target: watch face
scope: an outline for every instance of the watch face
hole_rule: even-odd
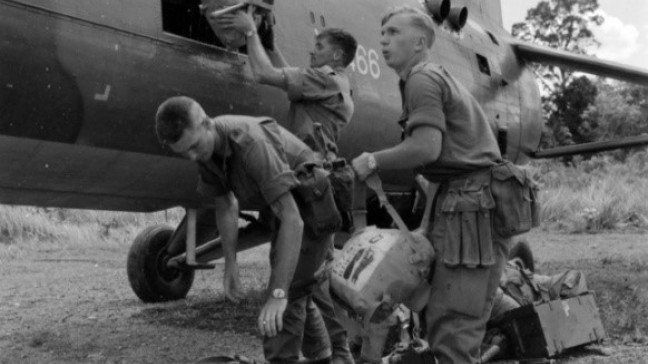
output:
[[[285,291],[282,289],[276,288],[278,289],[274,289],[272,293],[273,298],[275,298],[280,299],[285,298]]]
[[[368,167],[373,170],[377,169],[376,168],[376,163],[375,156],[374,158],[372,154],[368,159]]]

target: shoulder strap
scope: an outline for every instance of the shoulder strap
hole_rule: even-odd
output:
[[[402,219],[395,209],[390,203],[382,187],[382,182],[377,174],[373,174],[367,178],[365,182],[371,189],[375,191],[382,206],[384,206],[400,230],[411,236],[411,233]],[[423,234],[427,234],[431,212],[432,203],[439,187],[439,183],[432,183],[428,181],[420,175],[417,175],[416,179],[419,184],[426,192],[426,204],[420,228]]]
[[[396,224],[399,229],[406,234],[411,235],[411,233],[404,222],[395,209],[389,202],[385,193],[382,187],[382,183],[379,176],[376,174],[371,174],[365,181],[368,187],[375,191],[382,206],[384,206],[389,214],[392,218]]]
[[[416,181],[419,185],[426,193],[426,203],[424,213],[421,222],[420,230],[426,235],[428,230],[430,220],[431,210],[432,204],[438,190],[440,183],[433,183],[424,178],[422,175],[418,174],[415,178]]]

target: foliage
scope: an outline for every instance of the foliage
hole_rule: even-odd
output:
[[[597,140],[597,136],[598,118],[583,118],[583,113],[590,108],[596,99],[597,93],[597,86],[585,76],[577,77],[565,87],[561,92],[554,95],[553,100],[553,110],[549,115],[547,126],[549,133],[546,133],[542,147],[552,147],[558,145],[568,145],[576,143],[592,142]]]
[[[608,83],[599,81],[597,87],[599,91],[594,103],[582,113],[584,124],[595,125],[594,140],[608,140],[644,134],[648,133],[648,87],[623,83]],[[616,159],[623,161],[631,154],[641,149],[636,148],[616,151],[613,154]]]
[[[512,35],[527,42],[543,45],[577,54],[589,54],[592,50],[600,45],[589,28],[593,25],[601,25],[605,19],[597,13],[599,7],[598,0],[546,0],[540,2],[535,8],[529,9],[524,22],[514,24],[512,28]],[[551,94],[558,90],[564,89],[571,81],[573,72],[553,66],[537,66],[536,71],[546,95]]]
[[[543,131],[541,147],[546,148],[589,141],[593,141],[595,125],[583,121],[581,114],[594,100],[596,89],[588,79],[583,77],[575,78],[573,71],[549,65],[534,65],[533,67],[542,90],[542,102],[547,124]],[[529,9],[524,22],[513,24],[512,35],[527,42],[543,45],[572,53],[589,55],[591,51],[600,45],[591,30],[591,26],[602,24],[604,19],[597,11],[599,6],[598,0],[546,0],[538,3],[536,7]]]
[[[623,163],[617,161],[612,154],[599,155],[588,160],[577,158],[568,166],[554,160],[536,161],[529,167],[541,187],[540,197],[545,229],[564,231],[575,233],[584,232],[594,233],[606,230],[643,229],[648,228],[648,192],[648,150],[644,150],[634,154]]]
[[[97,244],[130,244],[135,235],[141,231],[145,226],[157,224],[167,224],[175,227],[182,217],[182,209],[177,209],[148,214],[120,212],[81,210],[0,205],[0,245],[6,245],[10,255],[19,253],[21,244],[42,246],[46,249],[71,246],[76,247],[85,247]]]

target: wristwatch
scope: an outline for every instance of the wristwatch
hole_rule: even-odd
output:
[[[247,38],[251,37],[256,34],[257,34],[257,31],[254,29],[252,29],[250,30],[245,33],[245,37]]]
[[[376,171],[378,167],[377,164],[375,157],[373,154],[369,154],[367,164],[369,169],[374,172]]]
[[[285,299],[286,297],[286,293],[283,289],[279,288],[277,288],[272,291],[272,298],[279,299]]]

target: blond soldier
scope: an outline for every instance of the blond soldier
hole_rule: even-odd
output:
[[[478,363],[480,347],[509,247],[509,239],[499,236],[489,228],[494,202],[489,191],[485,192],[491,181],[491,169],[502,161],[496,139],[480,106],[471,94],[443,67],[430,61],[431,49],[435,39],[434,24],[429,16],[417,9],[403,7],[392,10],[383,18],[381,43],[386,64],[398,74],[403,101],[403,113],[400,122],[404,132],[404,141],[393,147],[370,154],[365,152],[352,162],[359,178],[363,179],[379,170],[413,169],[430,180],[441,183],[429,235],[437,253],[433,270],[432,287],[426,311],[427,339],[435,356],[440,363]]]

